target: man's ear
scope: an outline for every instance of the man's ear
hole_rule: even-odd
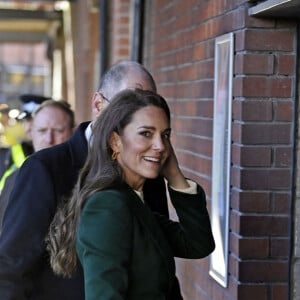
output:
[[[97,92],[96,92],[93,97],[92,100],[92,111],[94,119],[95,119],[100,115],[103,110],[105,106],[105,102],[106,102],[101,93]]]

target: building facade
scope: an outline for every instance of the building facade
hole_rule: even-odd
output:
[[[218,211],[213,206],[224,205],[219,221],[227,227],[220,239],[224,259],[209,257],[199,261],[177,260],[177,272],[185,299],[229,299],[283,300],[300,298],[299,250],[299,210],[298,158],[299,48],[299,4],[292,1],[286,6],[274,8],[270,1],[204,1],[183,0],[145,1],[114,0],[106,7],[108,19],[108,35],[105,55],[108,65],[122,58],[131,58],[134,53],[140,53],[139,59],[152,73],[157,83],[159,92],[168,100],[172,113],[173,141],[182,167],[188,177],[201,183],[207,194],[207,201],[210,211]],[[220,143],[231,156],[225,167],[220,166],[221,176],[213,172],[216,158],[213,154],[214,144],[221,140],[214,128],[217,123],[214,117],[227,118],[229,122],[229,143]],[[232,67],[229,80],[224,85],[227,91],[226,97],[219,98],[220,103],[226,102],[224,113],[216,114],[217,94],[223,86],[215,82],[225,78],[215,72],[224,72],[230,63]],[[222,186],[228,184],[228,188],[221,191],[229,196],[221,195],[219,200],[212,197],[216,188],[215,179],[227,177]],[[232,52],[222,57],[222,37],[229,38]],[[217,57],[217,46],[221,47]],[[221,199],[229,202],[220,204]],[[218,271],[225,274],[218,276]]]
[[[177,272],[185,299],[200,300],[236,299],[279,300],[300,298],[300,272],[299,263],[300,249],[299,234],[300,222],[298,152],[299,135],[298,130],[299,76],[299,4],[295,1],[274,5],[274,1],[204,1],[183,0],[145,1],[115,0],[93,3],[98,15],[99,36],[94,65],[102,64],[103,69],[121,59],[136,59],[143,63],[152,73],[157,83],[159,92],[168,100],[172,113],[173,143],[186,176],[199,182],[206,189],[207,203],[211,213],[216,220],[214,226],[225,226],[217,240],[221,249],[217,256],[195,261],[177,259]],[[229,160],[218,160],[213,149],[217,142],[229,156]],[[224,118],[227,132],[218,135],[214,128],[218,122],[214,118]],[[213,181],[226,178],[220,186],[227,186],[217,200],[215,189],[219,186]],[[231,52],[222,57],[223,39],[230,42]],[[226,98],[217,96],[222,88],[221,78],[228,78],[225,84]],[[88,55],[87,42],[84,49],[78,44],[75,52],[83,51],[83,62]],[[224,109],[223,113],[216,114],[218,106],[214,105],[218,99]],[[76,1],[72,4],[74,10],[81,5],[86,5],[86,1]],[[78,36],[84,35],[84,30],[79,30]],[[101,76],[101,65],[97,76]],[[223,138],[230,138],[225,144]],[[219,75],[225,70],[225,76]]]
[[[90,102],[101,76],[107,67],[121,59],[133,59],[142,62],[154,76],[160,93],[168,100],[172,113],[173,142],[181,166],[186,176],[199,182],[206,192],[207,202],[216,236],[217,250],[211,256],[201,260],[176,259],[177,273],[185,300],[273,300],[300,299],[300,236],[299,105],[299,27],[300,5],[298,0],[276,0],[256,1],[236,0],[109,0],[73,0],[63,14],[63,28],[55,38],[59,43],[53,43],[64,52],[62,95],[72,96],[78,122],[91,118]]]

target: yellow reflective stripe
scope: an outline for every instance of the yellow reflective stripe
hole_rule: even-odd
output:
[[[5,184],[6,179],[14,170],[18,168],[22,165],[26,158],[25,153],[24,155],[23,149],[21,144],[16,144],[11,147],[11,153],[13,164],[6,170],[1,178],[0,183],[0,190],[1,192]]]
[[[0,190],[1,192],[3,188],[7,177],[15,170],[18,168],[14,165],[11,165],[4,173],[0,181]]]
[[[11,147],[12,159],[14,164],[18,167],[20,167],[25,160],[26,158],[21,144],[16,144]]]

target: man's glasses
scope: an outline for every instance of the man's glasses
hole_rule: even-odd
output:
[[[99,93],[102,97],[103,99],[109,103],[110,103],[110,100],[107,98],[101,93]]]

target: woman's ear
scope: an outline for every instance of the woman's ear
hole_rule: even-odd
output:
[[[100,115],[107,104],[101,93],[97,92],[96,92],[93,97],[92,102],[92,107],[93,119],[95,119]]]
[[[116,153],[120,153],[121,149],[121,144],[122,146],[121,140],[119,134],[114,131],[111,136],[110,139],[110,145],[112,150]]]

